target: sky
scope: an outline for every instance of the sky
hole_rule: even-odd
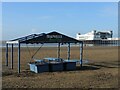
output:
[[[117,37],[118,35],[118,3],[116,2],[3,2],[2,5],[2,39],[5,40],[9,40],[13,39],[27,35],[35,33],[48,33],[54,31],[60,32],[61,33],[75,38],[77,33],[79,33],[84,34],[93,30],[103,31],[112,30],[114,35],[112,36]]]

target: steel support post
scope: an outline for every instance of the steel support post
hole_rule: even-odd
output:
[[[67,57],[69,61],[70,59],[70,43],[68,43],[68,57]]]
[[[13,45],[12,43],[11,50],[11,67],[13,70]]]
[[[8,66],[8,44],[6,44],[6,66]]]
[[[58,43],[58,53],[57,57],[60,58],[60,43]]]
[[[20,73],[20,43],[18,43],[18,73]]]
[[[80,44],[80,64],[82,68],[82,64],[83,54],[83,44],[84,43]]]

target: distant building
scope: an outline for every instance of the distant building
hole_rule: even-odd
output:
[[[83,34],[77,33],[76,38],[78,40],[111,40],[112,38],[113,32],[111,31],[98,31],[94,30],[94,31],[89,32],[85,34]]]

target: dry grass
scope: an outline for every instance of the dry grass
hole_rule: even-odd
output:
[[[17,48],[14,48],[14,69],[12,70],[11,71],[10,67],[11,66],[7,67],[4,66],[5,62],[5,48],[2,49],[3,55],[2,53],[3,67],[3,72],[2,70],[3,76],[2,80],[3,86],[3,88],[118,88],[118,64],[119,66],[118,59],[118,47],[84,47],[84,50],[83,59],[85,59],[89,60],[90,63],[88,64],[84,64],[82,69],[78,67],[76,71],[72,71],[54,72],[48,72],[37,74],[35,74],[29,71],[29,67],[27,64],[30,60],[30,56],[26,48],[21,48],[21,74],[17,74]],[[37,58],[52,57],[57,57],[57,48],[53,47],[43,47],[38,53],[36,56]],[[77,47],[72,47],[71,50],[71,59],[79,59],[79,48]],[[61,57],[65,59],[67,58],[67,48],[63,47],[61,49]],[[36,50],[38,48],[32,48],[29,50],[33,53],[30,54],[33,54]],[[10,53],[9,55],[9,64],[10,62]]]

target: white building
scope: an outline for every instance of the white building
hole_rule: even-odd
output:
[[[76,38],[78,40],[105,40],[103,39],[107,40],[111,40],[112,38],[113,32],[111,31],[98,31],[94,30],[94,31],[89,32],[85,34],[83,34],[77,33]]]

